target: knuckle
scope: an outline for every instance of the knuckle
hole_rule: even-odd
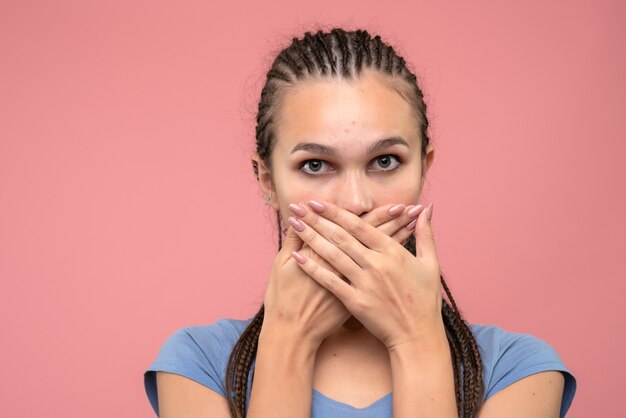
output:
[[[332,232],[331,232],[329,236],[329,240],[334,244],[337,246],[341,246],[345,244],[347,241],[347,237],[344,231],[336,230]]]
[[[374,276],[379,276],[384,273],[384,269],[380,262],[373,261],[368,267],[368,269],[372,272]]]
[[[430,240],[434,242],[435,241],[434,234],[433,235],[432,231],[427,231],[423,233],[424,237],[425,237]]]
[[[379,225],[384,223],[387,222],[387,215],[383,212],[377,212],[375,218]]]
[[[336,264],[341,259],[342,253],[338,248],[334,247],[334,248],[330,250],[327,256],[329,261],[332,263],[330,264]]]
[[[364,230],[364,226],[360,219],[353,219],[355,220],[350,220],[347,224],[346,229],[351,235],[356,236],[360,235]]]
[[[313,276],[314,275],[318,272],[319,266],[318,267],[317,263],[312,263],[307,260],[308,261],[304,264],[305,270],[307,273]]]
[[[392,261],[394,265],[399,265],[403,262],[403,258],[406,257],[406,251],[404,247],[400,246],[394,246],[394,247],[390,252]]]
[[[338,217],[340,213],[340,209],[338,206],[330,205],[331,206],[327,207],[327,213],[326,211],[328,217],[334,220]]]
[[[352,305],[353,313],[354,313],[358,316],[360,316],[367,312],[367,307],[363,300],[356,300]]]
[[[319,237],[317,233],[309,229],[308,233],[305,239],[306,242],[313,248],[319,239]]]
[[[393,235],[392,237],[395,242],[402,244],[408,237],[408,235],[406,233],[400,232],[398,233]]]
[[[319,225],[320,223],[320,219],[321,219],[319,215],[309,215],[311,216],[307,216],[306,221],[311,227],[315,227]]]
[[[369,268],[376,276],[381,277],[388,277],[390,273],[392,273],[394,269],[397,269],[400,261],[398,256],[396,256],[395,249],[391,249],[384,252],[386,253],[384,259],[377,258],[373,260]]]
[[[335,277],[332,275],[328,275],[325,279],[324,281],[327,289],[332,292],[332,291],[336,290],[338,283],[336,277]]]

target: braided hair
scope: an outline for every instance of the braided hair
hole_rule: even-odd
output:
[[[293,38],[292,43],[278,54],[267,74],[267,78],[261,94],[256,121],[256,146],[259,157],[270,167],[273,147],[275,143],[273,124],[284,87],[294,85],[299,81],[315,78],[333,77],[343,79],[356,79],[365,70],[375,70],[394,82],[394,86],[413,107],[421,136],[421,152],[424,157],[429,141],[425,101],[416,77],[407,67],[405,60],[396,53],[392,47],[381,40],[380,36],[373,36],[364,30],[348,31],[335,28],[327,32],[319,31],[314,34],[306,32],[303,38]],[[447,298],[442,300],[442,317],[452,357],[457,408],[460,417],[475,418],[483,401],[484,387],[482,372],[482,362],[476,341],[455,302],[444,278],[439,277]],[[242,418],[246,416],[246,400],[251,363],[257,352],[258,341],[264,316],[264,305],[260,309],[238,339],[231,353],[226,372],[225,381],[229,407],[233,418]],[[405,248],[416,255],[415,240],[412,235],[405,244]],[[282,245],[281,220],[277,211],[279,250]]]

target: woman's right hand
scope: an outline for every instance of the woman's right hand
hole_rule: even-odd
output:
[[[286,333],[317,347],[329,335],[339,328],[351,315],[339,299],[304,272],[296,263],[293,255],[294,251],[311,258],[322,266],[333,271],[335,270],[330,266],[309,247],[305,246],[294,230],[293,223],[288,228],[282,247],[273,262],[269,281],[264,300],[264,318],[262,330],[271,330],[282,335]],[[363,219],[380,229],[399,242],[403,242],[413,233],[408,227],[420,211],[413,206],[395,205],[386,205],[369,212]],[[297,205],[290,205],[291,210],[297,210]]]

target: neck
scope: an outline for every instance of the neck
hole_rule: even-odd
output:
[[[377,337],[370,333],[368,329],[353,316],[350,316],[336,331],[325,339],[322,345],[326,350],[339,350],[344,353],[349,352],[367,352],[371,353],[376,352],[381,353],[386,351],[384,346]]]

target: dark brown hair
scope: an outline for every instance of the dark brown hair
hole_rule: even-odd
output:
[[[421,151],[424,158],[429,143],[428,126],[425,101],[415,75],[408,69],[405,60],[378,36],[372,37],[366,30],[346,31],[336,28],[327,32],[319,31],[315,34],[307,32],[302,39],[294,38],[291,44],[278,54],[267,74],[267,78],[261,94],[256,121],[256,151],[269,168],[275,139],[273,125],[284,87],[294,86],[298,81],[312,78],[331,77],[346,79],[358,78],[364,69],[374,70],[384,75],[413,107],[421,136]],[[442,304],[442,316],[452,355],[457,409],[460,417],[471,418],[476,416],[483,400],[484,386],[482,376],[482,362],[476,341],[456,304],[444,279],[440,276],[441,283],[447,297]],[[248,380],[252,361],[255,356],[264,315],[264,304],[259,310],[242,334],[232,350],[226,372],[225,381],[230,411],[233,418],[245,417]],[[415,255],[415,239],[411,236],[404,246]],[[277,212],[279,250],[282,244],[281,221]]]

